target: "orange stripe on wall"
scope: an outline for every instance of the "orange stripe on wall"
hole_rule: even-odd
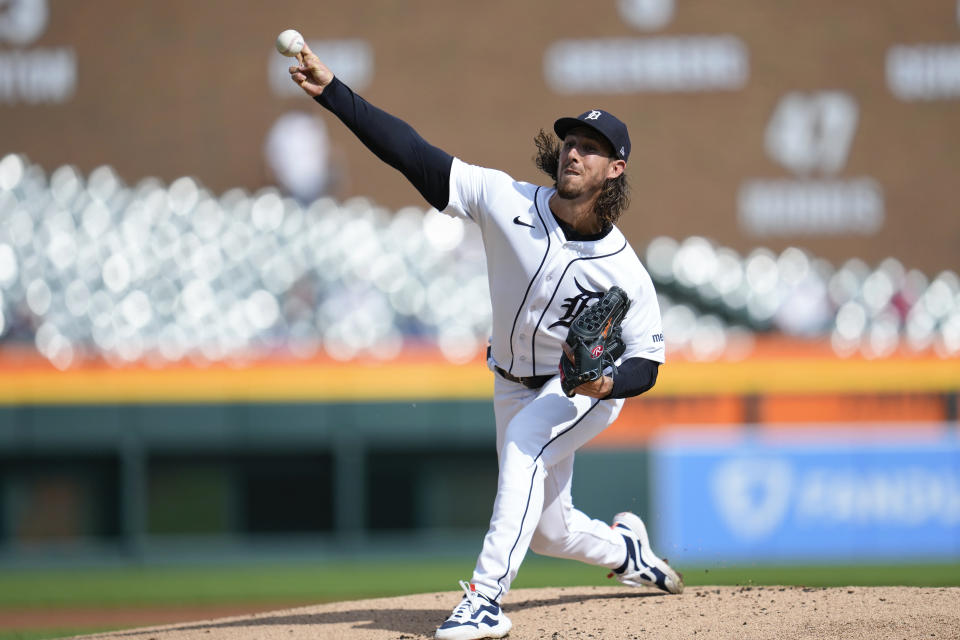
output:
[[[590,446],[612,448],[624,445],[634,446],[645,443],[666,426],[682,424],[703,424],[719,429],[729,429],[744,422],[744,405],[740,396],[729,395],[715,396],[659,397],[652,395],[630,399],[626,401],[619,417],[614,423],[591,441]]]
[[[802,395],[769,395],[759,400],[758,415],[760,422],[767,423],[842,422],[846,423],[869,422],[899,422],[920,421],[941,422],[947,420],[946,403],[940,394],[857,394],[849,395],[827,394],[806,394]]]
[[[810,425],[840,423],[850,428],[872,429],[884,423],[918,423],[941,424],[949,418],[946,411],[947,404],[942,394],[835,394],[820,394],[749,396],[733,395],[673,397],[642,396],[627,401],[617,421],[594,439],[589,445],[604,448],[643,446],[665,429],[693,425],[707,429],[737,431],[746,423],[756,423],[761,430],[772,430],[806,424]]]

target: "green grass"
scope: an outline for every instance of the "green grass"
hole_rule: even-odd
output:
[[[111,607],[160,605],[335,601],[457,589],[456,580],[468,578],[473,567],[472,559],[456,560],[382,560],[364,565],[352,563],[322,563],[293,566],[139,567],[107,569],[37,570],[5,570],[0,573],[0,609],[86,606]],[[774,584],[816,586],[877,585],[960,586],[960,563],[901,567],[867,566],[773,567],[726,567],[698,568],[680,567],[688,585]],[[602,569],[555,559],[532,557],[525,562],[513,588],[613,584]]]
[[[0,610],[46,609],[91,607],[104,608],[227,604],[290,605],[388,596],[437,591],[457,591],[456,580],[468,578],[473,567],[473,558],[460,560],[380,560],[368,564],[346,563],[317,563],[294,566],[139,567],[108,569],[34,570],[5,570],[0,573]],[[687,585],[741,585],[868,586],[873,585],[960,586],[960,564],[892,567],[870,566],[772,567],[741,567],[681,568]],[[531,557],[525,562],[513,588],[618,584],[606,578],[602,569],[554,559]],[[0,640],[37,640],[105,630],[99,629],[0,630]]]

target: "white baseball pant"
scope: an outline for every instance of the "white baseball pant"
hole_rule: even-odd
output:
[[[494,397],[499,468],[498,488],[490,524],[472,579],[478,591],[496,600],[508,591],[529,547],[538,554],[577,560],[590,564],[611,568],[622,565],[627,554],[622,536],[611,529],[608,523],[590,518],[573,506],[571,492],[575,452],[614,421],[623,405],[623,399],[600,401],[580,394],[568,399],[561,389],[558,375],[538,390],[528,388],[495,375]]]

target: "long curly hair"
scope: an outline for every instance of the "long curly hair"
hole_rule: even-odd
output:
[[[594,208],[598,220],[604,229],[616,223],[623,212],[629,206],[630,198],[630,190],[625,171],[617,177],[606,181]],[[562,143],[555,135],[546,133],[542,128],[533,140],[537,148],[537,153],[534,159],[536,167],[553,180],[555,188],[557,183],[559,164],[559,155]]]

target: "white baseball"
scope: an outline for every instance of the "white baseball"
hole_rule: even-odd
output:
[[[293,57],[300,53],[304,45],[304,40],[302,35],[297,31],[293,29],[289,29],[280,33],[276,40],[276,48],[283,56]]]

